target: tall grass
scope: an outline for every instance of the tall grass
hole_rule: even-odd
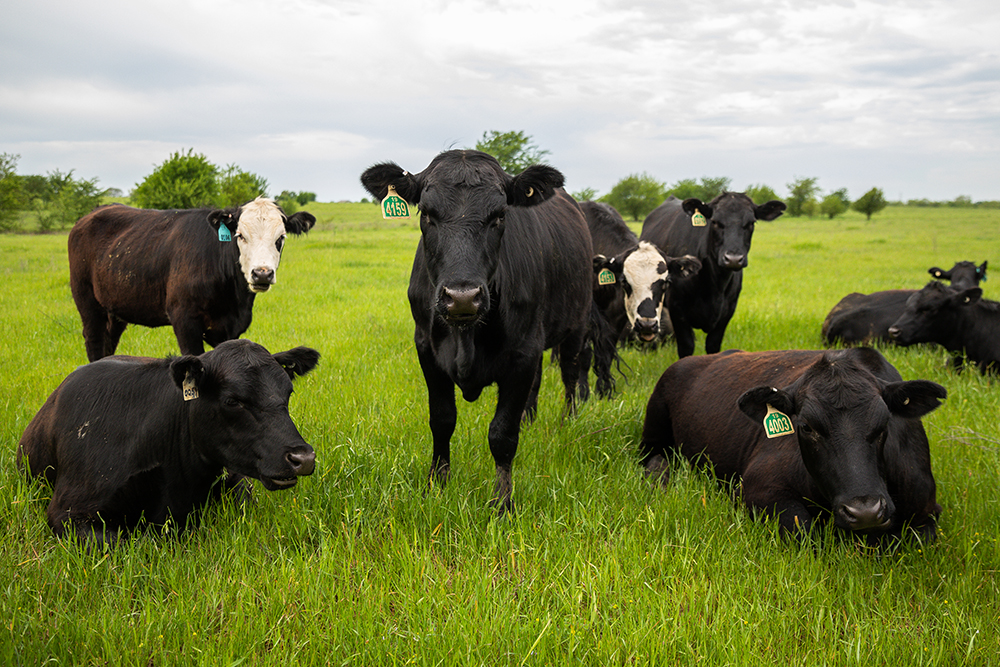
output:
[[[14,465],[16,445],[26,424],[62,378],[86,359],[66,276],[65,235],[0,236],[0,336],[0,438],[0,661],[4,664],[560,664],[991,664],[1000,652],[998,594],[1000,503],[996,491],[1000,460],[1000,389],[989,377],[949,371],[946,352],[928,347],[882,350],[906,379],[927,378],[947,386],[950,397],[926,419],[943,512],[938,541],[877,554],[827,531],[816,540],[781,539],[774,524],[756,523],[702,472],[679,464],[665,493],[642,481],[635,451],[648,395],[663,369],[677,358],[669,347],[652,354],[625,350],[629,378],[612,401],[591,400],[575,418],[562,419],[558,372],[547,366],[536,422],[524,428],[514,469],[516,513],[498,521],[489,507],[494,467],[485,440],[496,391],[471,404],[460,401],[450,485],[427,487],[430,446],[424,385],[415,356],[405,290],[418,232],[411,222],[384,224],[371,204],[310,205],[320,221],[312,233],[288,241],[275,289],[258,298],[249,337],[276,351],[305,343],[324,354],[318,369],[297,381],[290,409],[304,436],[318,451],[317,471],[291,491],[268,493],[258,486],[249,506],[225,502],[206,511],[201,527],[179,535],[142,534],[110,552],[94,552],[54,538],[43,520],[49,489],[25,481]],[[929,266],[997,257],[1000,211],[889,208],[869,223],[855,213],[832,221],[784,219],[758,225],[740,304],[723,346],[753,350],[818,347],[820,322],[846,292],[922,286]],[[171,331],[128,328],[119,352],[146,355],[177,354]],[[986,298],[999,298],[991,280],[984,285]]]

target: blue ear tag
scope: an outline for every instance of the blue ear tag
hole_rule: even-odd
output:
[[[220,223],[219,230],[219,235],[218,237],[220,242],[230,242],[232,239],[231,234],[228,228],[224,223]]]

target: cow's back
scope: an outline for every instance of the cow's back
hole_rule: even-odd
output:
[[[594,253],[612,257],[638,245],[638,237],[628,226],[619,214],[610,205],[600,202],[586,201],[580,203],[580,207],[585,217],[591,237]]]
[[[887,330],[904,311],[907,299],[917,290],[900,289],[875,292],[870,294],[852,293],[847,295],[833,307],[824,320],[821,331],[824,341],[830,344],[840,341],[845,344],[868,343],[875,340],[892,341]]]
[[[676,257],[691,255],[705,263],[707,258],[706,227],[692,226],[690,218],[682,209],[683,201],[671,196],[645,218],[639,238],[658,246],[666,255]]]

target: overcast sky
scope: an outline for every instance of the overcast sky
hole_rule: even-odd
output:
[[[418,172],[442,149],[472,147],[487,130],[527,132],[565,175],[570,192],[589,186],[604,194],[622,177],[643,171],[669,184],[684,178],[729,176],[733,190],[764,182],[784,197],[793,178],[814,176],[825,193],[845,186],[853,198],[880,186],[888,198],[1000,200],[1000,3],[995,0],[846,0],[835,2],[796,0],[619,1],[245,0],[102,1],[2,0],[0,16],[0,152],[19,154],[18,173],[45,173],[59,169],[127,192],[174,152],[191,148],[221,167],[232,163],[267,178],[273,195],[285,189],[314,191],[322,202],[363,197],[358,175],[374,162],[390,160]]]

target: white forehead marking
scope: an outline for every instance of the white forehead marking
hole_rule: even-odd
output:
[[[284,214],[273,200],[259,197],[241,207],[237,228],[241,268],[249,286],[254,284],[253,273],[254,269],[270,270],[276,274],[281,255],[276,244],[278,239],[286,235]]]
[[[666,278],[667,274],[666,263],[658,249],[647,241],[640,241],[638,248],[627,257],[623,266],[623,271],[632,289],[631,295],[626,293],[624,298],[626,311],[629,320],[633,325],[638,315],[638,307],[645,299],[653,299],[652,285],[658,280]],[[659,318],[663,302],[655,301],[656,315]]]

